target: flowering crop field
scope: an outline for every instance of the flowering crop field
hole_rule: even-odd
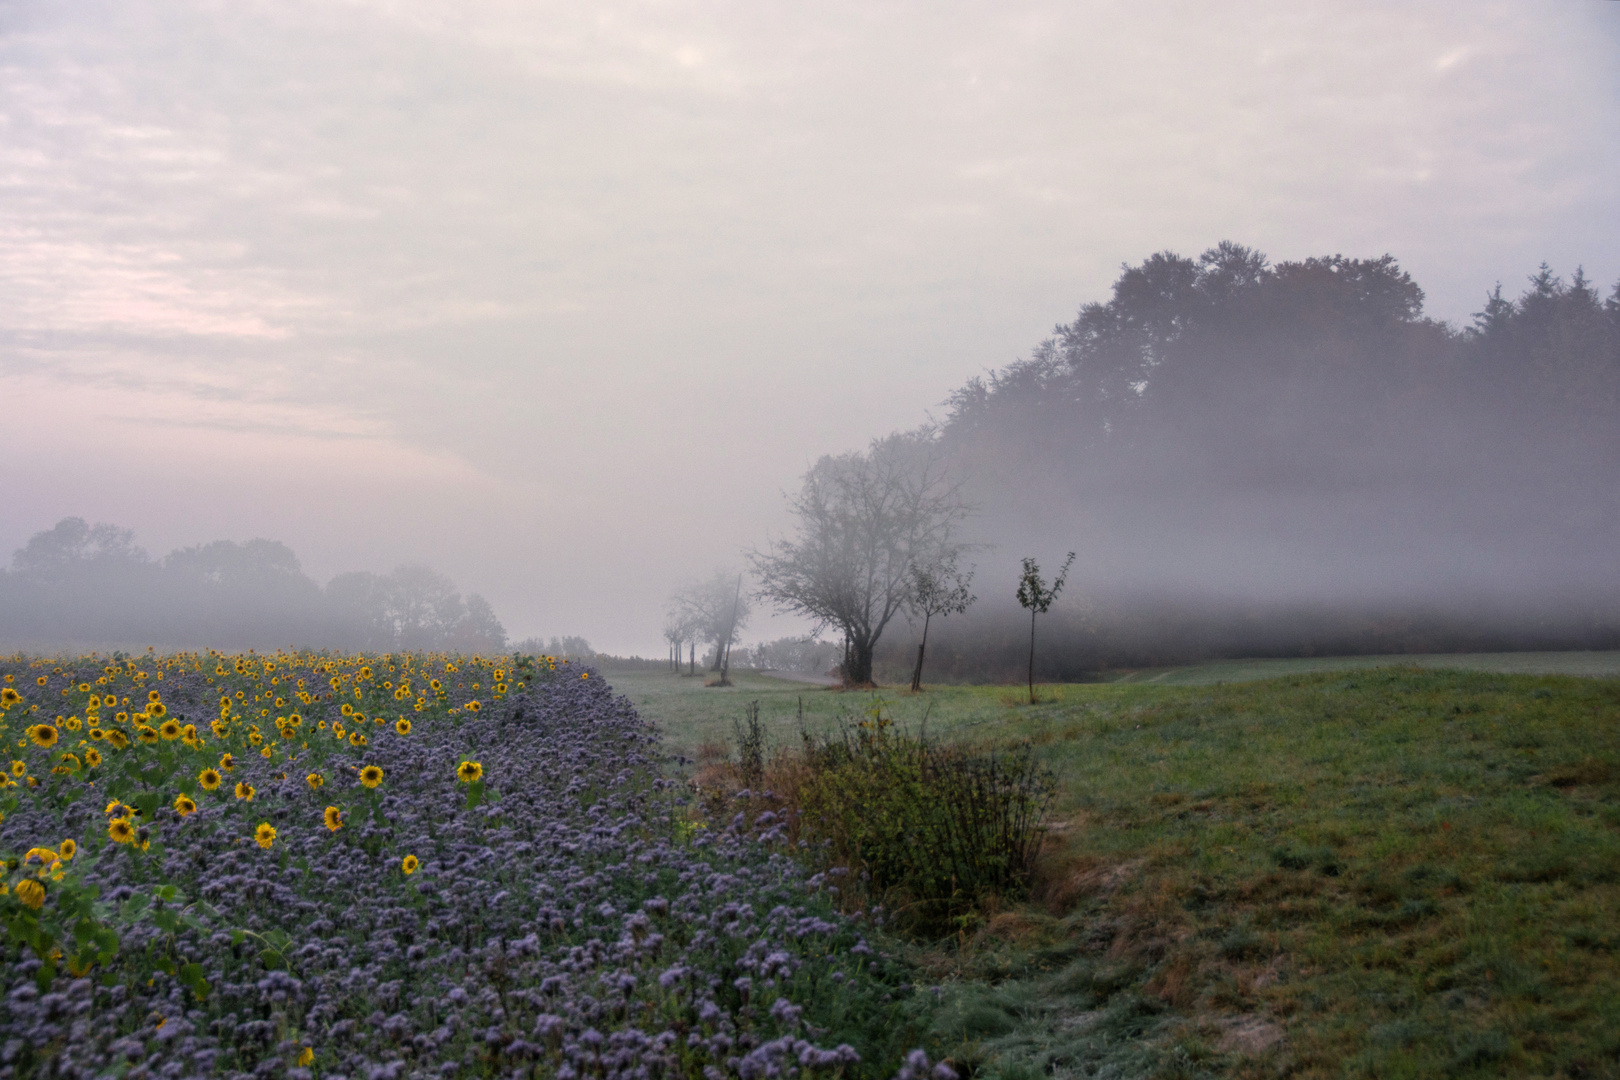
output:
[[[860,922],[836,914],[824,880],[806,880],[780,849],[771,815],[710,829],[685,813],[683,787],[661,775],[658,733],[587,668],[543,658],[214,654],[0,661],[0,738],[5,740],[0,853],[3,861],[0,1076],[404,1076],[723,1077],[927,1075],[921,1053],[904,1057],[920,1007],[899,966],[868,946]]]

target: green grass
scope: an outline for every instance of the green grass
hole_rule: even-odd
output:
[[[1021,707],[1016,687],[947,687],[920,695],[880,694],[901,724],[927,717],[931,733],[993,746],[1031,740],[1060,778],[1061,799],[1036,901],[1003,907],[956,941],[915,949],[915,960],[942,986],[934,1033],[959,1062],[992,1076],[1094,1074],[1185,1076],[1620,1076],[1620,680],[1433,670],[1405,667],[1307,673],[1225,685],[1095,684],[1040,688],[1045,703]],[[704,740],[725,737],[747,701],[758,700],[772,738],[791,746],[801,719],[812,728],[870,707],[874,695],[831,692],[744,675],[734,690],[705,689],[667,675],[613,679],[687,753]]]

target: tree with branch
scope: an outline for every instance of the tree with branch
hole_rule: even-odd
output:
[[[963,613],[976,599],[969,589],[975,571],[971,568],[964,574],[959,570],[957,556],[954,552],[935,563],[914,565],[912,569],[912,593],[909,605],[914,616],[920,616],[924,622],[910,689],[913,693],[920,692],[927,636],[931,618]]]
[[[1036,701],[1033,686],[1033,670],[1035,651],[1035,618],[1037,614],[1046,613],[1064,586],[1067,574],[1075,558],[1075,553],[1071,551],[1056,578],[1049,587],[1043,582],[1037,562],[1028,556],[1022,559],[1022,575],[1016,594],[1019,603],[1031,612],[1031,631],[1028,676],[1030,705]]]
[[[871,686],[874,648],[891,619],[912,599],[915,566],[936,564],[963,550],[954,540],[955,528],[968,512],[958,482],[947,474],[936,431],[932,426],[875,440],[866,451],[823,457],[804,476],[799,494],[788,501],[799,526],[795,539],[777,541],[750,556],[761,585],[759,595],[784,610],[815,619],[818,630],[836,626],[845,637],[844,685]]]

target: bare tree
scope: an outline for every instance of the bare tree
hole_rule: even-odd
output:
[[[800,493],[788,501],[798,521],[797,539],[777,541],[750,556],[761,583],[760,595],[785,610],[816,619],[819,629],[835,625],[846,638],[845,685],[871,685],[874,648],[892,617],[912,598],[912,567],[937,562],[962,550],[953,540],[955,527],[968,512],[956,483],[946,473],[935,429],[927,427],[874,441],[866,452],[824,457],[804,475]]]
[[[672,596],[666,613],[672,626],[680,629],[686,640],[696,641],[700,640],[714,644],[715,650],[710,670],[718,672],[724,668],[727,651],[745,626],[751,613],[750,599],[740,588],[740,576],[733,571],[718,570],[710,578],[684,586]]]
[[[1028,556],[1022,559],[1022,574],[1016,594],[1019,603],[1031,612],[1031,632],[1028,675],[1030,705],[1036,703],[1033,688],[1033,669],[1035,649],[1035,618],[1038,613],[1046,613],[1065,585],[1067,574],[1076,556],[1071,550],[1056,578],[1049,587],[1043,582],[1037,562]]]
[[[969,589],[975,571],[971,568],[964,574],[959,570],[956,553],[952,552],[935,563],[914,565],[912,569],[912,593],[909,605],[913,614],[923,618],[922,634],[911,684],[911,692],[920,692],[927,636],[931,618],[963,613],[976,599]]]

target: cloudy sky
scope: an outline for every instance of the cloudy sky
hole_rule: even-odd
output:
[[[1612,284],[1620,274],[1620,4],[1603,0],[1349,3],[575,3],[394,0],[0,3],[0,557],[67,514],[130,525],[153,554],[214,538],[287,540],[315,578],[424,560],[490,598],[514,635],[581,633],[606,650],[657,654],[663,597],[786,527],[781,494],[816,457],[922,421],[964,379],[1014,359],[1109,286],[1121,262],[1235,238],[1279,258],[1394,253],[1428,291],[1430,314],[1464,322],[1498,279],[1513,293],[1540,261]]]

